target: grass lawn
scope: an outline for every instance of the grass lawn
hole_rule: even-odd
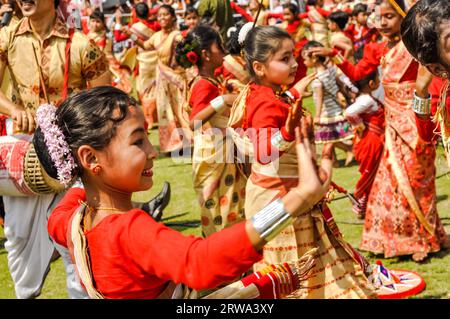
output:
[[[154,170],[154,188],[147,192],[134,194],[137,201],[147,201],[159,192],[164,181],[171,182],[172,197],[163,217],[163,222],[169,226],[185,234],[200,235],[199,210],[192,184],[190,163],[175,163],[171,158],[161,158],[155,161]],[[424,263],[418,264],[414,262],[408,257],[404,257],[385,259],[363,252],[363,255],[373,262],[380,258],[388,268],[414,270],[423,276],[427,285],[425,290],[413,298],[448,298],[450,291],[450,249],[432,255]],[[350,201],[338,195],[331,204],[331,208],[338,225],[345,237],[354,247],[358,247],[362,231],[362,221],[355,218],[351,210],[351,205]],[[450,171],[447,167],[443,153],[442,147],[438,147],[437,168],[437,177],[436,181],[438,198],[438,211],[448,233],[450,234]],[[67,298],[65,283],[65,275],[62,260],[59,259],[51,264],[51,269],[44,285],[40,298]],[[15,298],[12,281],[7,266],[6,252],[4,248],[5,237],[0,227],[0,298]],[[356,164],[352,166],[333,170],[333,181],[351,191],[359,177],[358,168]],[[157,142],[157,131],[153,129],[150,139],[156,146]],[[345,154],[337,150],[338,159],[342,162],[345,158]]]

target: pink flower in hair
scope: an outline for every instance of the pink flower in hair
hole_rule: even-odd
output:
[[[48,152],[57,171],[58,179],[65,187],[68,187],[73,178],[72,173],[77,166],[73,157],[70,151],[70,149],[61,130],[56,123],[56,107],[51,104],[43,104],[37,109],[36,116],[37,123],[43,134],[45,142]]]

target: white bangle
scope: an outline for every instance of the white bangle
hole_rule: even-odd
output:
[[[275,237],[285,228],[292,223],[293,219],[291,215],[284,210],[284,205],[280,197],[268,205],[251,217],[251,221],[256,232],[267,242],[271,240]]]
[[[285,151],[289,149],[294,142],[295,141],[286,141],[283,137],[280,129],[278,132],[274,133],[271,137],[271,145],[281,151]]]
[[[115,26],[115,30],[121,30],[122,26],[121,24],[116,23]]]
[[[432,96],[428,95],[428,98],[422,98],[416,95],[416,92],[414,92],[414,95],[412,108],[414,112],[420,115],[430,115],[431,111],[431,97]]]
[[[218,113],[222,111],[225,107],[226,106],[225,101],[223,97],[224,96],[219,96],[215,98],[210,102],[210,104],[214,110]]]
[[[131,34],[130,37],[130,38],[134,43],[138,38],[135,34]]]

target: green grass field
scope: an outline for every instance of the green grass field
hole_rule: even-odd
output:
[[[185,234],[200,235],[199,210],[192,184],[191,163],[175,163],[169,158],[158,158],[154,166],[154,186],[149,192],[135,193],[135,199],[139,201],[147,201],[159,192],[164,181],[170,182],[172,190],[171,202],[164,212],[163,221],[169,226]],[[385,259],[363,252],[363,255],[373,262],[380,258],[388,268],[414,270],[423,276],[427,285],[425,290],[413,298],[449,298],[450,288],[450,249],[432,255],[424,262],[419,264],[414,262],[408,257]],[[349,200],[338,195],[335,201],[331,202],[331,208],[338,225],[345,237],[354,247],[358,247],[362,231],[362,222],[355,217],[351,210],[351,204]],[[450,171],[446,165],[442,147],[438,147],[437,168],[437,176],[436,180],[438,199],[438,211],[448,233],[450,234]],[[51,270],[45,282],[40,298],[62,299],[67,298],[65,283],[65,275],[62,260],[58,259],[51,264]],[[0,227],[0,299],[15,298],[13,284],[7,266],[7,256],[4,247],[5,237]],[[359,177],[358,168],[355,163],[353,166],[338,168],[333,171],[333,180],[338,184],[352,191]],[[150,136],[151,141],[156,145],[158,140],[157,131],[153,130]],[[339,160],[343,162],[345,155],[338,150],[337,155]]]

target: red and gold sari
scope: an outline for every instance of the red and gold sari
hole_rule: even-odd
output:
[[[419,137],[415,120],[414,114],[411,108],[417,73],[417,64],[409,54],[403,44],[399,42],[381,61],[385,94],[386,125],[385,138],[385,150],[369,197],[364,229],[360,248],[375,253],[384,253],[385,257],[435,252],[440,250],[442,244],[448,239],[437,212],[435,179],[436,175],[435,162],[436,153],[434,144],[423,140]]]
[[[178,151],[187,146],[190,146],[192,138],[192,133],[186,125],[184,120],[183,109],[183,105],[186,87],[185,70],[175,64],[174,51],[176,44],[181,38],[181,33],[176,29],[166,36],[163,31],[159,31],[152,36],[149,40],[152,46],[156,49],[158,60],[156,68],[156,75],[155,84],[152,88],[151,93],[149,98],[154,98],[156,102],[159,131],[160,152],[165,153]]]

